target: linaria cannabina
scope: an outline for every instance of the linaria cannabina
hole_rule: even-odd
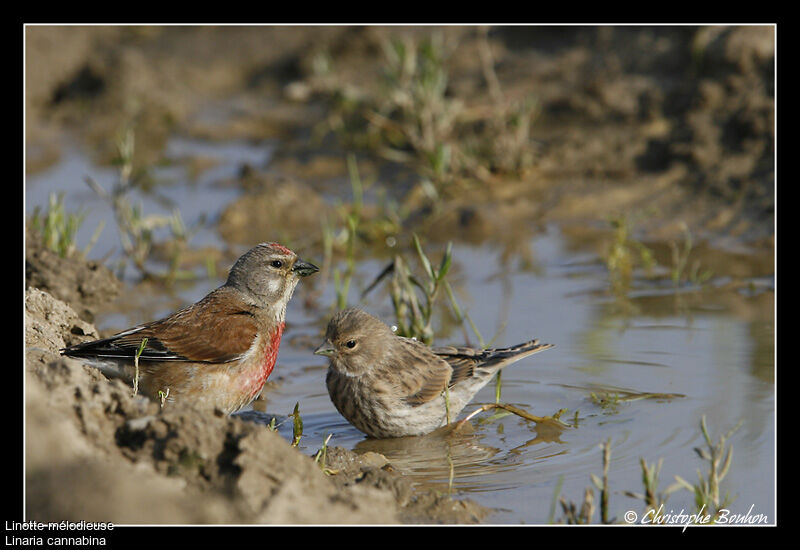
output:
[[[287,305],[299,280],[318,271],[317,267],[300,259],[294,252],[277,243],[262,243],[249,250],[235,262],[224,285],[214,290],[202,299],[162,319],[136,326],[105,339],[88,342],[62,349],[61,353],[96,366],[108,375],[120,377],[132,382],[138,373],[137,384],[141,392],[157,399],[161,394],[169,401],[191,401],[195,406],[216,408],[229,415],[250,403],[261,391],[275,364],[284,327]],[[137,360],[136,356],[145,338],[146,343]]]
[[[552,346],[534,340],[507,348],[481,350],[464,347],[445,347],[431,348],[416,340],[395,335],[390,327],[375,317],[359,309],[351,308],[338,312],[328,323],[325,342],[315,350],[316,354],[327,356],[329,360],[326,383],[331,400],[339,412],[356,428],[373,438],[385,438],[423,435],[447,424],[448,418],[452,421],[499,369]]]

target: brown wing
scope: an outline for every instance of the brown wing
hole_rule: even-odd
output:
[[[223,286],[211,293],[198,303],[183,309],[164,319],[139,326],[106,339],[85,343],[63,350],[64,354],[78,357],[83,356],[133,358],[138,350],[143,339],[147,338],[146,346],[140,356],[140,361],[186,361],[220,363],[236,359],[249,349],[257,334],[257,327],[251,306],[242,301],[236,290]]]
[[[474,372],[474,367],[481,363],[484,353],[480,350],[475,350],[471,348],[461,347],[446,346],[435,348],[432,351],[449,364],[453,372],[449,385],[451,387],[459,382],[472,376]]]
[[[394,348],[398,355],[397,363],[402,370],[397,373],[401,387],[408,393],[404,400],[409,404],[415,406],[428,402],[437,397],[447,388],[452,374],[452,370],[448,363],[432,352],[430,348],[419,342],[411,339],[401,338],[400,344]]]

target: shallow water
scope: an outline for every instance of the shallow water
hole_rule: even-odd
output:
[[[190,230],[195,231],[190,240],[192,246],[221,246],[225,244],[216,230],[216,222],[223,207],[236,198],[242,192],[237,188],[219,183],[235,176],[243,164],[262,165],[269,159],[272,147],[264,144],[251,144],[245,141],[215,143],[183,138],[174,138],[168,141],[160,164],[151,168],[149,174],[157,184],[147,188],[133,188],[128,198],[133,206],[140,206],[144,215],[170,216],[174,209],[180,210],[181,219]],[[25,188],[25,215],[32,215],[37,205],[46,212],[49,194],[62,192],[66,212],[84,214],[84,219],[76,236],[76,242],[81,250],[88,244],[99,225],[104,224],[88,256],[93,259],[108,259],[111,266],[121,258],[119,237],[112,210],[85,182],[89,177],[108,192],[118,180],[118,170],[113,167],[101,167],[94,164],[85,152],[75,145],[65,145],[60,162],[44,171],[28,176]],[[193,158],[206,159],[209,167],[193,175],[186,162]],[[155,240],[163,239],[169,231],[165,228],[155,232]],[[124,275],[135,277],[132,269]]]
[[[281,423],[298,402],[305,429],[299,447],[306,455],[316,452],[330,433],[330,446],[379,451],[420,484],[476,501],[495,510],[485,523],[512,524],[548,523],[555,493],[580,505],[591,474],[602,475],[600,442],[611,439],[610,513],[620,521],[629,509],[641,516],[645,506],[622,492],[642,492],[640,457],[651,463],[663,458],[660,489],[664,490],[679,475],[691,483],[708,470],[693,448],[705,446],[698,422],[704,415],[713,439],[742,422],[729,441],[734,447],[732,466],[721,487],[734,499],[728,508],[735,513],[765,514],[770,522],[775,522],[775,404],[773,279],[770,274],[756,274],[748,290],[729,289],[716,279],[704,288],[680,289],[638,280],[626,303],[608,294],[608,276],[601,258],[553,224],[529,239],[534,268],[525,270],[501,263],[499,250],[454,243],[452,283],[461,306],[467,310],[484,337],[501,347],[536,337],[557,347],[513,364],[503,372],[501,400],[543,417],[567,408],[562,418],[571,426],[560,430],[509,415],[493,420],[491,411],[479,414],[465,433],[377,442],[367,439],[340,416],[329,400],[324,383],[326,362],[312,353],[326,319],[306,311],[297,297],[288,305],[287,330],[272,380],[279,383],[265,391],[266,412],[249,411],[243,417],[267,423],[274,415]],[[221,210],[239,191],[214,184],[234,174],[242,162],[263,165],[269,154],[268,147],[241,143],[213,145],[178,139],[170,144],[167,156],[201,155],[219,158],[220,163],[189,184],[181,167],[164,168],[160,175],[175,182],[158,189],[165,201],[142,194],[145,212],[167,213],[177,205],[187,225],[206,217],[211,223],[190,240],[193,246],[222,244],[212,225]],[[108,187],[115,172],[94,167],[79,151],[72,150],[53,168],[27,179],[26,212],[46,203],[49,190],[66,191],[66,210],[89,209],[77,243],[86,243],[101,218],[107,225],[89,257],[114,256],[119,241],[110,211],[82,182],[87,174]],[[199,298],[222,282],[200,278],[195,285],[183,286],[151,314],[162,315]],[[393,316],[388,295],[376,289],[359,305],[391,324]],[[378,260],[359,263],[350,304],[385,265]],[[134,310],[98,316],[97,327],[121,329],[142,319]],[[684,489],[670,495],[665,512],[694,511],[693,495]],[[458,327],[438,326],[436,344],[464,344],[465,336]],[[600,405],[591,395],[671,394]],[[461,418],[482,404],[494,402],[494,384],[488,384],[462,413]],[[328,284],[318,302],[334,303],[332,284]],[[291,440],[291,421],[280,424],[280,433]],[[563,517],[559,506],[554,518]]]
[[[379,442],[369,441],[342,419],[330,403],[324,386],[325,362],[291,345],[281,349],[281,365],[296,365],[290,372],[284,371],[281,386],[268,394],[267,416],[289,413],[298,401],[305,426],[300,447],[312,454],[332,432],[331,445],[381,452],[424,485],[471,498],[498,511],[489,518],[490,523],[547,523],[551,504],[558,481],[563,477],[560,495],[579,503],[592,474],[602,474],[600,442],[611,438],[612,452],[609,480],[612,491],[610,509],[619,519],[626,510],[643,511],[642,504],[622,494],[622,490],[641,492],[640,456],[652,464],[663,457],[661,490],[672,484],[676,474],[694,483],[697,469],[706,467],[692,449],[704,443],[698,423],[704,414],[713,439],[743,421],[731,439],[735,456],[724,486],[735,499],[729,510],[739,513],[762,513],[774,519],[774,398],[771,324],[740,317],[708,300],[688,310],[665,314],[662,307],[649,308],[643,295],[637,315],[617,315],[613,300],[593,292],[607,283],[593,263],[576,270],[576,258],[566,252],[558,229],[553,226],[530,242],[541,268],[536,273],[516,272],[497,279],[498,262],[491,249],[454,245],[454,258],[470,273],[456,291],[483,335],[493,335],[504,326],[494,344],[511,345],[535,336],[557,347],[514,364],[503,372],[501,400],[543,417],[567,408],[562,418],[571,424],[577,410],[579,427],[560,430],[531,423],[512,415],[487,423],[474,423],[474,434],[450,439],[434,436]],[[603,408],[590,397],[604,393],[678,394],[671,398],[623,400]],[[488,384],[462,414],[462,418],[482,404],[494,402],[494,384]],[[693,495],[681,490],[668,500],[669,508],[693,510]],[[363,306],[389,320],[388,300],[374,299]],[[461,334],[451,334],[452,340],[436,340],[441,343],[462,343]],[[282,434],[291,439],[291,422],[282,426]],[[477,417],[487,419],[493,415],[486,411]],[[299,310],[288,314],[297,321]]]

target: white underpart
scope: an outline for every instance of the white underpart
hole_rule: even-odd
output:
[[[280,288],[281,282],[279,279],[270,279],[268,282],[268,289],[270,294],[277,294]]]
[[[287,306],[299,281],[296,277],[293,281],[290,279],[284,287],[284,295],[283,299],[279,301],[280,309],[276,310],[275,320],[278,324],[282,323],[285,319]],[[278,290],[280,282],[276,280],[269,282],[269,290],[275,294]]]
[[[256,351],[259,346],[261,340],[261,336],[257,335],[253,340],[250,347],[244,352],[238,356],[237,360],[241,362],[246,362]]]
[[[133,377],[134,361],[130,360],[130,365],[126,365],[121,359],[86,357],[73,357],[65,356],[64,359],[78,362],[100,370],[105,375],[110,378],[121,378],[131,383]]]

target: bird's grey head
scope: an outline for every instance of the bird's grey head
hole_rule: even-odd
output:
[[[277,243],[261,243],[251,249],[239,258],[230,270],[226,284],[241,291],[259,307],[281,305],[285,308],[300,278],[315,273],[319,269],[314,265],[302,260],[291,250]]]
[[[394,342],[396,338],[390,327],[375,317],[357,308],[348,308],[337,313],[328,323],[325,342],[315,350],[315,354],[329,357],[331,368],[349,376],[358,376],[367,372],[377,364],[386,353]]]

